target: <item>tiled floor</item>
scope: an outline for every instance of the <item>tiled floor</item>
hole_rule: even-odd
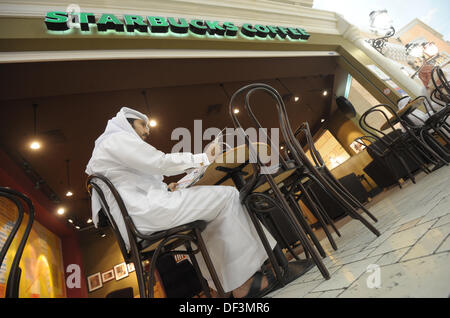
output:
[[[341,238],[333,234],[340,250],[334,251],[327,240],[322,238],[321,243],[329,256],[323,260],[331,275],[331,279],[325,280],[316,267],[295,281],[267,296],[277,298],[341,298],[356,297],[360,298],[381,297],[393,298],[406,297],[450,297],[450,167],[444,167],[429,175],[421,175],[417,177],[417,185],[407,182],[402,189],[394,188],[381,195],[382,200],[376,200],[367,206],[379,221],[375,225],[383,235],[376,237],[359,222],[353,219],[340,229]]]

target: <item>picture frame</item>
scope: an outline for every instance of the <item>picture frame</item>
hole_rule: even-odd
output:
[[[129,276],[127,266],[125,262],[122,263],[114,266],[114,270],[116,281],[120,280]]]
[[[103,287],[102,279],[99,271],[98,273],[91,275],[87,277],[88,287],[88,291],[90,292],[94,291]]]
[[[135,268],[134,263],[128,263],[127,265],[128,273],[134,272],[135,270]]]
[[[105,283],[109,281],[114,279],[115,277],[114,270],[112,269],[103,273],[102,274],[102,279],[103,283]]]

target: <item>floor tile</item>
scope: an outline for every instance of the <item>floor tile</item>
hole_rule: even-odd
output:
[[[450,223],[439,227],[431,229],[413,246],[401,260],[401,261],[405,261],[411,259],[428,255],[432,254],[441,244],[450,233]]]
[[[310,292],[316,287],[320,284],[320,281],[314,281],[312,282],[304,283],[300,284],[296,284],[290,285],[281,290],[272,297],[274,298],[302,298]]]
[[[433,228],[437,227],[450,223],[450,214],[448,214],[440,218],[439,219],[433,226]]]
[[[335,298],[342,293],[346,289],[338,289],[340,290],[335,290],[327,291],[323,292],[318,298]]]
[[[380,268],[381,274],[381,288],[367,288],[367,280],[371,274],[367,273],[363,275],[349,288],[338,297],[342,298],[351,298],[355,297],[362,298],[370,298],[374,297],[381,298],[401,298],[410,297],[417,298],[421,297],[426,298],[446,298],[450,296],[450,265],[450,253],[440,253],[417,259],[385,266]]]
[[[392,251],[383,255],[377,262],[377,265],[382,266],[393,264],[399,261],[406,253],[410,248],[411,247],[407,247],[398,250]]]
[[[314,289],[313,292],[324,291],[345,288],[349,286],[362,274],[367,270],[367,266],[375,263],[380,257],[377,256],[363,260],[343,266],[337,271],[333,274],[331,279],[323,282]]]
[[[404,224],[398,228],[396,232],[399,232],[410,228],[416,225],[422,218],[422,217],[415,219],[409,222]]]
[[[450,251],[450,236],[448,236],[438,249],[437,248],[436,253],[442,253],[440,252]]]
[[[427,213],[421,221],[421,223],[424,223],[431,220],[445,216],[449,214],[450,214],[450,196],[443,199],[428,213]]]
[[[401,232],[396,233],[391,236],[386,240],[372,252],[369,256],[373,256],[387,253],[388,252],[410,246],[416,243],[419,238],[423,236],[433,224],[434,220],[411,228]]]

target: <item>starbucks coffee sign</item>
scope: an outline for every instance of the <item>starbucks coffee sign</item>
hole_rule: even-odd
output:
[[[182,35],[192,33],[199,36],[213,35],[225,38],[233,38],[240,34],[249,38],[256,38],[265,39],[270,38],[275,39],[301,41],[305,41],[309,39],[310,35],[302,28],[277,26],[245,23],[241,27],[229,22],[222,22],[198,19],[189,20],[181,18],[151,16],[125,15],[120,19],[113,14],[103,14],[98,18],[92,13],[79,12],[75,14],[58,11],[54,11],[46,13],[45,22],[48,30],[64,32],[73,28],[73,22],[77,22],[82,32],[89,32],[94,25],[98,32],[106,32],[110,30],[114,32],[125,34],[126,33],[158,34],[167,35],[171,33]]]

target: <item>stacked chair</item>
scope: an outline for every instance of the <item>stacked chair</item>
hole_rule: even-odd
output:
[[[370,138],[377,139],[373,144],[379,149],[385,158],[384,162],[390,167],[389,170],[394,171],[399,175],[403,177],[405,175],[411,179],[413,183],[417,183],[414,176],[414,171],[419,169],[428,174],[432,171],[426,166],[430,163],[437,165],[441,163],[445,162],[429,145],[420,140],[408,124],[401,118],[397,114],[389,105],[381,104],[372,107],[361,116],[359,123],[361,128],[369,134]],[[384,131],[382,131],[370,123],[368,119],[376,115],[381,116],[389,124],[389,128]],[[386,109],[392,113],[396,120],[404,127],[405,132],[395,128],[387,114],[382,110]]]
[[[10,270],[6,286],[5,298],[19,298],[19,288],[22,269],[19,267],[20,261],[34,221],[34,207],[31,200],[23,194],[10,188],[0,187],[0,197],[4,198],[11,202],[17,209],[18,215],[13,227],[6,240],[0,252],[0,266],[2,263],[10,247],[13,240],[14,240],[21,225],[25,214],[25,207],[27,208],[29,216],[25,229],[15,254]]]
[[[355,139],[355,141],[365,147],[367,151],[374,161],[375,161],[382,167],[384,171],[388,173],[394,182],[401,188],[403,187],[399,181],[401,178],[397,169],[394,168],[390,162],[390,157],[391,153],[387,147],[385,147],[378,142],[378,139],[372,136],[362,136]]]
[[[327,228],[327,223],[333,227],[332,221],[327,218],[326,213],[319,208],[307,189],[302,184],[307,179],[319,184],[334,200],[344,207],[347,212],[351,217],[360,221],[371,231],[379,237],[379,232],[371,223],[358,213],[356,206],[361,207],[336,181],[333,177],[328,176],[327,171],[323,168],[319,168],[324,164],[319,161],[315,165],[309,161],[294,133],[290,125],[284,102],[278,92],[270,86],[265,84],[252,84],[243,87],[234,93],[229,104],[229,113],[237,130],[245,139],[250,151],[250,159],[253,170],[253,174],[247,178],[240,190],[240,200],[246,207],[263,243],[280,284],[284,284],[288,281],[282,273],[287,268],[280,268],[259,222],[263,213],[267,219],[275,206],[291,226],[290,230],[295,234],[303,247],[305,252],[305,256],[312,259],[325,279],[329,279],[330,275],[323,263],[321,258],[326,256],[317,239],[307,223],[298,203],[298,191],[302,192],[313,208],[313,212],[323,227],[332,246],[337,249],[336,245]],[[246,134],[233,110],[236,99],[245,93],[244,97],[246,110],[254,125],[258,131],[263,131],[263,128],[251,109],[250,97],[257,92],[263,92],[275,101],[280,128],[290,157],[285,159],[276,149],[271,149],[279,158],[279,170],[274,174],[269,173],[267,168],[262,162],[248,135]],[[258,190],[262,184],[269,184],[270,189],[262,193]],[[276,233],[275,238],[282,237],[284,233]],[[290,175],[287,179],[281,178],[284,174]],[[274,224],[277,220],[272,220]]]

